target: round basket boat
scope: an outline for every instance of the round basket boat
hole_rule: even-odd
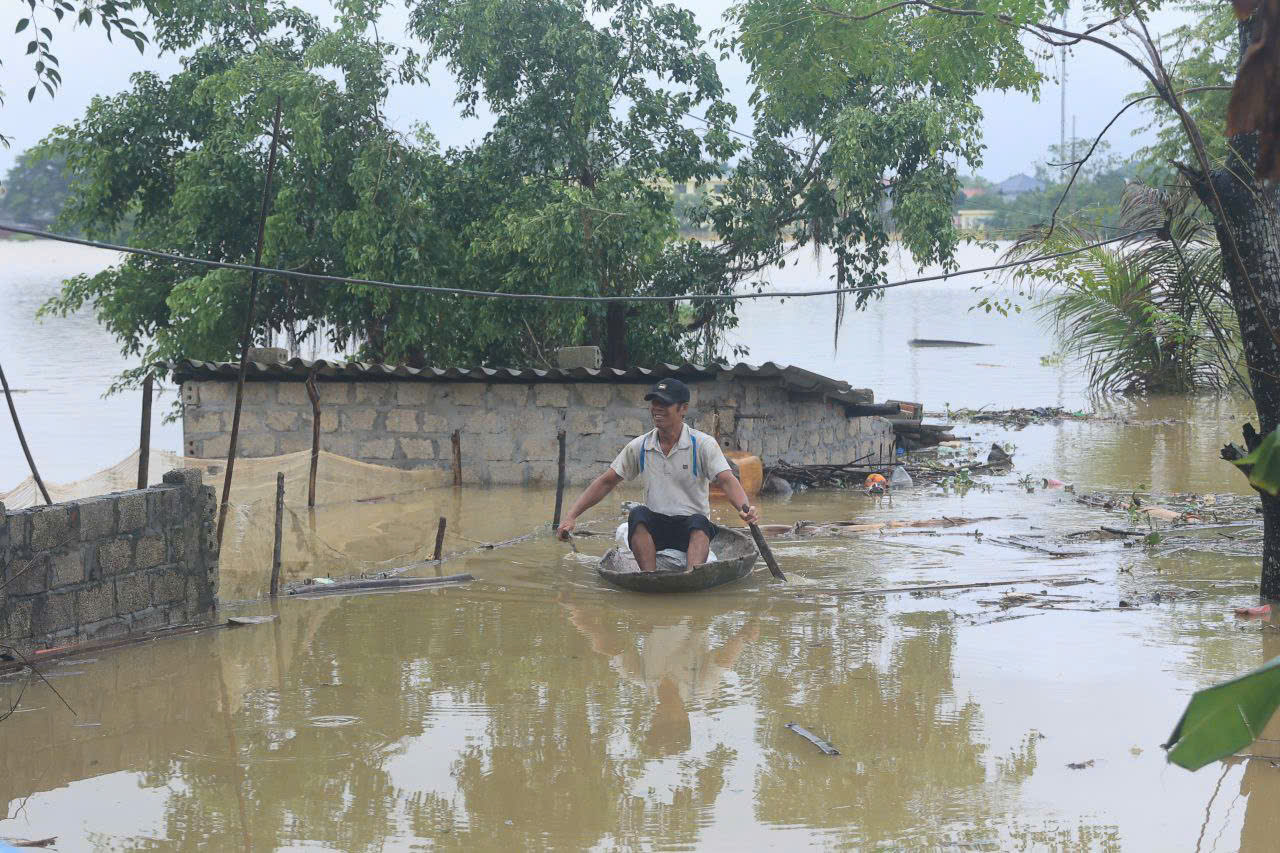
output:
[[[752,540],[746,535],[721,527],[711,543],[711,551],[717,556],[716,560],[691,569],[673,564],[663,556],[659,555],[657,571],[641,572],[633,557],[617,548],[611,549],[602,557],[597,569],[599,575],[608,582],[629,590],[654,593],[689,592],[708,589],[738,580],[750,574],[757,560],[758,552]]]

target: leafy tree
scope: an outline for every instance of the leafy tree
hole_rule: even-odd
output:
[[[510,188],[510,196],[485,227],[475,252],[484,264],[500,269],[505,290],[573,295],[679,295],[727,290],[733,283],[723,270],[706,276],[708,263],[682,270],[672,259],[696,250],[673,243],[675,227],[670,198],[656,184],[663,177],[675,182],[706,181],[740,148],[728,132],[735,110],[725,102],[714,60],[706,53],[691,12],[651,0],[424,0],[413,5],[410,30],[426,43],[426,59],[446,61],[459,83],[457,102],[471,116],[482,99],[496,117],[496,126],[483,143],[485,162],[494,166]],[[672,327],[673,305],[638,307],[612,303],[574,310],[582,320],[581,339],[602,345],[606,365],[618,366],[680,352],[679,330]],[[508,328],[518,327],[523,306],[495,304],[484,308],[485,316]],[[643,330],[655,326],[668,330],[666,346],[645,348],[662,340]],[[707,125],[699,132],[690,127],[692,115]],[[731,314],[732,307],[711,306],[712,313]]]
[[[279,98],[284,119],[265,258],[275,265],[306,272],[362,272],[348,263],[359,245],[376,244],[383,233],[352,232],[352,225],[370,221],[368,206],[382,204],[380,177],[386,162],[406,158],[427,175],[438,157],[400,141],[381,124],[379,109],[388,84],[391,48],[361,36],[353,22],[331,31],[297,9],[280,6],[210,24],[212,38],[184,60],[184,70],[165,81],[151,73],[135,74],[131,91],[93,101],[81,121],[55,130],[43,148],[65,156],[75,176],[62,222],[92,234],[110,234],[127,217],[132,217],[135,245],[215,260],[245,262],[252,258],[272,113]],[[71,279],[43,311],[62,314],[92,302],[102,323],[120,339],[125,353],[151,360],[176,357],[225,358],[233,354],[245,312],[246,275],[131,256],[103,273]],[[258,337],[292,326],[310,334],[334,317],[338,338],[357,327],[375,341],[378,317],[355,318],[361,307],[330,311],[341,290],[268,279],[260,298]],[[368,307],[375,299],[364,288],[348,291],[353,305]],[[319,72],[337,68],[340,80]],[[179,27],[175,39],[192,37]],[[403,222],[388,218],[388,230]]]
[[[677,243],[670,199],[653,178],[666,172],[697,179],[716,169],[701,138],[678,123],[693,94],[667,93],[637,76],[619,83],[633,102],[630,119],[600,114],[570,181],[529,167],[539,157],[549,162],[557,129],[548,130],[539,155],[531,135],[541,118],[512,102],[495,132],[471,150],[440,152],[426,129],[407,139],[389,130],[381,114],[390,82],[421,80],[419,58],[364,34],[376,6],[352,5],[333,30],[293,7],[255,5],[243,14],[205,16],[195,7],[156,20],[157,40],[165,50],[194,47],[176,76],[135,75],[130,92],[94,100],[83,119],[54,131],[40,155],[65,157],[76,176],[61,225],[105,236],[130,220],[135,245],[215,260],[245,262],[252,258],[271,118],[277,98],[282,105],[283,123],[264,254],[267,264],[302,272],[526,292],[646,294],[674,297],[670,302],[582,309],[578,303],[484,301],[351,285],[335,287],[272,277],[263,280],[254,335],[261,342],[284,330],[299,338],[324,333],[337,345],[358,340],[364,359],[411,363],[547,364],[554,346],[606,340],[614,354],[649,363],[691,357],[713,323],[732,324],[732,309],[700,307],[694,317],[675,310],[676,296],[733,286],[719,259],[695,244]],[[43,311],[63,314],[90,303],[127,353],[143,359],[233,357],[244,316],[247,274],[133,257],[99,274],[72,279]],[[664,32],[696,40],[689,16],[669,9],[654,13],[648,35],[656,60],[630,56],[637,68],[668,67],[706,92],[719,91],[713,68],[694,52],[661,43]],[[597,67],[581,63],[561,70],[564,83]],[[588,44],[600,34],[582,19],[574,32]],[[589,104],[596,90],[584,84],[580,96]],[[624,32],[638,25],[629,17],[617,24]]]
[[[19,155],[15,164],[9,171],[2,185],[5,194],[0,195],[0,219],[43,226],[51,224],[58,216],[68,196],[69,179],[66,173],[65,158],[58,156],[42,158],[30,150]]]

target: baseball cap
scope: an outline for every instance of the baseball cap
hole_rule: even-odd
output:
[[[653,386],[645,396],[645,401],[657,399],[667,404],[687,403],[690,399],[690,393],[688,387],[678,379],[664,379]]]

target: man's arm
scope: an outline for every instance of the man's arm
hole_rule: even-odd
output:
[[[734,506],[743,520],[750,524],[759,524],[759,516],[757,508],[751,505],[748,497],[736,476],[728,469],[715,476],[715,480]]]
[[[576,524],[576,519],[584,512],[598,503],[612,491],[618,483],[622,482],[622,477],[611,467],[595,479],[583,492],[571,507],[557,530],[558,536],[562,539],[567,539]]]

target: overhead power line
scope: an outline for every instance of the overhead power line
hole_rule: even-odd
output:
[[[1159,228],[1145,228],[1070,249],[1004,263],[871,285],[798,291],[766,291],[750,293],[722,294],[599,296],[504,292],[399,283],[320,274],[187,257],[177,254],[114,244],[47,232],[15,225],[0,224],[0,230],[61,242],[220,269],[228,269],[331,284],[368,286],[448,296],[535,301],[591,303],[668,303],[678,301],[702,302],[800,298],[877,291],[1030,265],[1082,253],[1097,248],[1158,232]]]

